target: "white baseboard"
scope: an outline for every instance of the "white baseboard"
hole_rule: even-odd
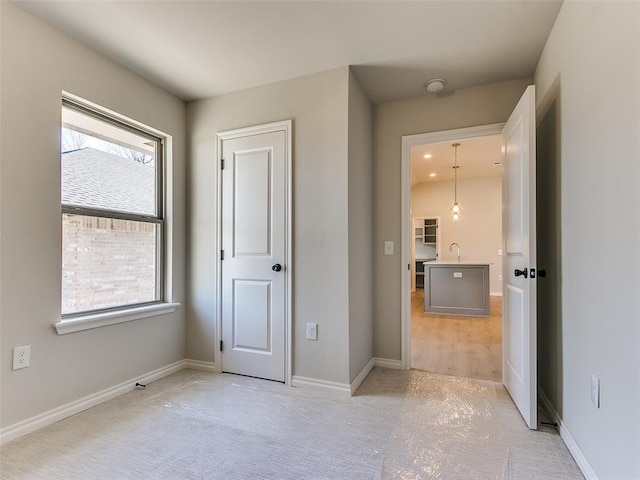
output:
[[[497,291],[499,292],[490,292],[490,296],[497,296],[502,297],[502,291]]]
[[[117,385],[87,396],[4,428],[0,430],[0,444],[2,444],[39,429],[80,412],[135,389],[135,384],[138,383],[146,384],[167,376],[185,368],[186,360],[181,360],[143,375],[131,379]]]
[[[542,389],[538,385],[538,396],[548,414],[552,417],[552,421],[557,423],[560,435],[584,476],[586,480],[599,480],[599,478],[595,472],[584,454],[559,415]]]
[[[386,359],[377,357],[374,357],[374,365],[377,367],[387,368],[394,369],[400,369],[400,370],[404,369],[403,365],[401,360]]]
[[[361,371],[351,383],[350,386],[350,392],[352,396],[357,389],[365,379],[368,375],[375,365],[375,361],[373,357],[369,361]]]
[[[216,363],[190,359],[186,359],[184,368],[202,371],[214,373],[218,373],[218,370],[215,364]]]
[[[340,383],[305,377],[293,375],[292,377],[291,386],[294,387],[316,387],[328,389],[331,389],[335,391],[340,391],[351,395],[351,389],[349,384],[344,384]]]

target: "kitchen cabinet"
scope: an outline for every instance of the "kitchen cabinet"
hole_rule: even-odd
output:
[[[424,267],[423,262],[437,260],[439,256],[438,253],[439,234],[438,227],[439,219],[436,217],[415,217],[413,220],[414,236],[414,246],[413,250],[414,256],[414,265],[412,269],[414,277],[414,282],[415,288],[422,289],[424,286]]]
[[[424,288],[424,260],[416,260],[415,263],[415,288],[419,288],[420,289]]]
[[[465,262],[432,262],[424,264],[423,278],[425,292],[424,299],[426,313],[437,313],[453,315],[478,316],[490,316],[489,287],[489,264]]]
[[[437,248],[437,238],[438,220],[435,218],[424,219],[422,235],[423,243],[427,245],[432,245]]]

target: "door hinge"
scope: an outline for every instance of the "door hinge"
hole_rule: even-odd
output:
[[[221,260],[224,260],[224,250],[221,250],[221,255],[220,253],[221,257]]]
[[[410,268],[410,264],[408,264],[408,270],[412,269]]]
[[[223,158],[221,158],[221,170],[224,170],[225,163],[225,159]]]
[[[220,350],[222,353],[223,349],[223,342],[224,341],[220,340]]]

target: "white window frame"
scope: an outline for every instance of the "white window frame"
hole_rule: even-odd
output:
[[[170,247],[172,243],[170,237],[170,223],[167,219],[168,209],[167,200],[168,194],[166,181],[168,168],[167,151],[171,141],[170,137],[132,120],[85,101],[69,94],[63,94],[62,107],[74,110],[104,122],[132,132],[156,142],[158,146],[155,159],[156,187],[156,215],[135,214],[61,203],[61,218],[66,214],[134,221],[158,225],[158,239],[156,249],[156,299],[148,302],[123,305],[61,315],[60,320],[52,325],[59,334],[65,334],[174,312],[178,304],[171,301],[170,274]]]

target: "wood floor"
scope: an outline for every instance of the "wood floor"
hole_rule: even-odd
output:
[[[491,317],[472,317],[428,314],[424,313],[424,290],[418,290],[412,294],[411,367],[419,370],[463,377],[501,382],[502,324],[502,300],[500,296],[491,297]]]

